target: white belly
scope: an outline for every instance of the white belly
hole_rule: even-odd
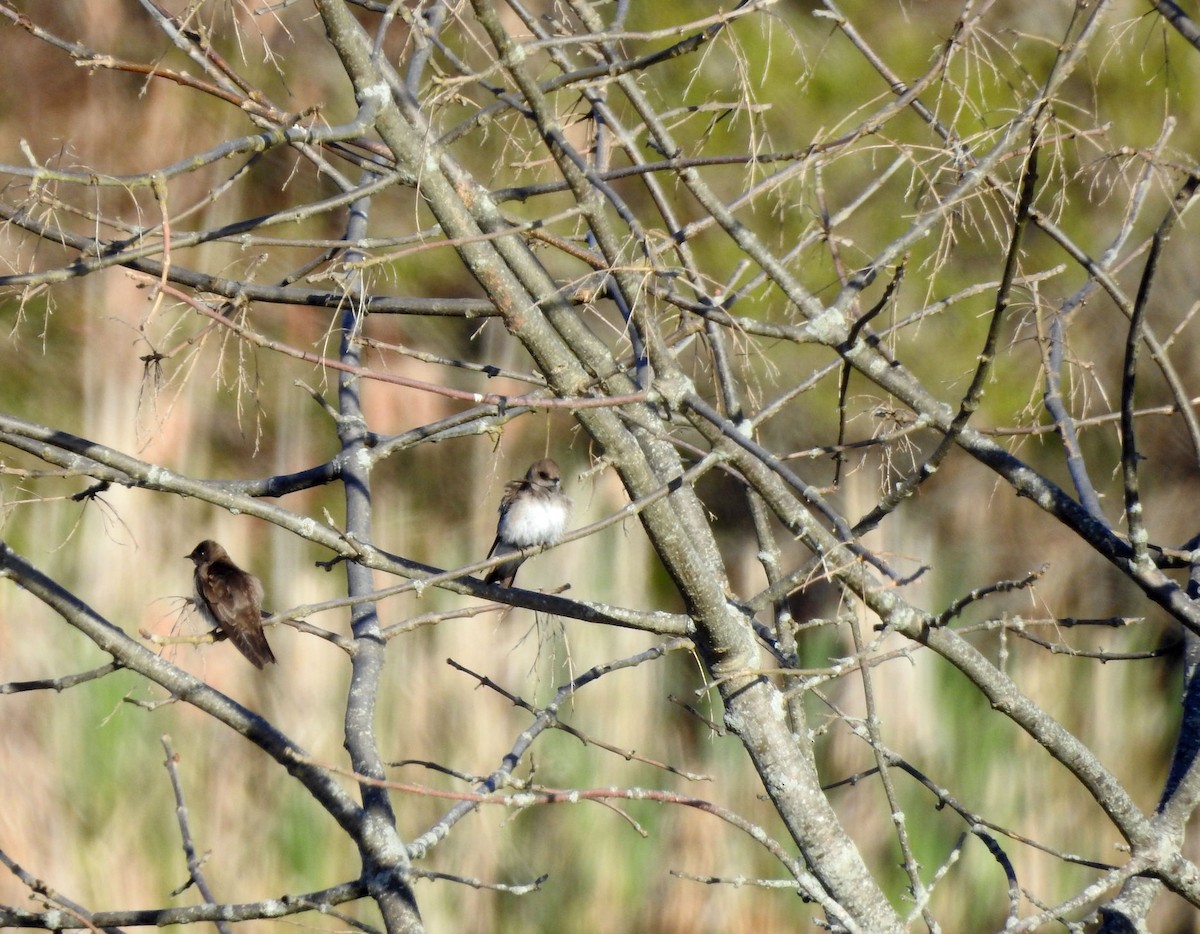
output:
[[[500,535],[507,542],[518,547],[554,544],[565,531],[569,511],[559,498],[548,501],[538,498],[518,497],[512,504],[501,521]]]

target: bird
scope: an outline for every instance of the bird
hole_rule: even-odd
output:
[[[202,617],[226,636],[241,653],[258,669],[276,661],[263,630],[261,608],[263,593],[261,582],[253,575],[239,568],[220,544],[212,540],[203,540],[185,557],[194,562],[194,602]]]
[[[571,499],[561,491],[561,476],[559,467],[553,459],[547,458],[533,462],[523,479],[508,481],[500,505],[496,537],[488,554],[490,558],[518,551],[534,545],[547,546],[556,543],[565,531],[572,504]],[[493,567],[485,577],[485,583],[511,587],[518,569],[526,558],[519,557]]]

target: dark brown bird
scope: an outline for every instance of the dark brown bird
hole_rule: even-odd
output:
[[[572,502],[560,489],[561,479],[559,467],[553,459],[545,458],[532,464],[522,480],[508,481],[500,506],[496,538],[488,554],[489,558],[520,550],[535,545],[547,546],[556,543],[566,529]],[[525,559],[517,558],[490,569],[485,579],[486,583],[498,583],[506,587],[512,586],[517,570]]]
[[[195,563],[194,581],[195,604],[204,619],[222,632],[247,659],[259,669],[276,661],[264,633],[262,622],[263,589],[259,580],[233,563],[225,549],[215,541],[205,539],[186,557]]]

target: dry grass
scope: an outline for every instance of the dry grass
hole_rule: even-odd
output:
[[[327,816],[257,749],[180,702],[147,708],[163,696],[126,673],[64,691],[0,696],[0,848],[63,894],[95,910],[191,903],[196,893],[169,894],[187,879],[159,736],[172,737],[207,880],[222,901],[248,901],[331,885],[356,876],[359,858]],[[330,457],[338,443],[331,425],[294,378],[331,393],[330,373],[241,348],[216,334],[178,354],[159,376],[138,359],[193,332],[182,308],[152,306],[125,272],[111,270],[55,290],[53,308],[4,306],[11,334],[0,345],[0,406],[197,477],[261,476],[300,469]],[[791,893],[675,878],[670,872],[752,878],[779,875],[757,844],[711,815],[680,806],[639,802],[480,809],[419,866],[480,881],[519,884],[550,874],[540,893],[520,897],[422,880],[416,890],[429,929],[475,932],[800,930],[812,912]],[[191,584],[185,553],[210,536],[263,578],[272,607],[297,606],[343,595],[343,578],[313,566],[325,554],[262,523],[185,499],[112,488],[90,504],[61,499],[79,486],[8,476],[0,479],[4,539],[129,634],[195,635],[199,624],[182,606]],[[432,761],[473,776],[495,769],[530,717],[445,663],[449,657],[537,704],[575,673],[647,649],[653,637],[513,611],[419,627],[391,641],[378,725],[385,759]],[[922,606],[938,609],[972,588],[1052,564],[1035,588],[995,598],[963,623],[1001,616],[1138,616],[1148,620],[1132,634],[1054,632],[1081,647],[1149,648],[1172,632],[1162,616],[1061,529],[976,466],[953,461],[870,544],[906,567],[931,566],[919,587]],[[921,652],[879,666],[872,674],[889,744],[969,807],[1011,830],[1093,859],[1120,861],[1113,830],[1075,784],[938,660]],[[590,736],[712,780],[697,783],[558,733],[544,739],[530,760],[533,780],[549,787],[649,787],[709,799],[786,838],[739,746],[667,701],[673,694],[719,722],[698,661],[682,653],[602,680],[582,691],[563,718]],[[580,479],[593,455],[564,414],[517,422],[498,446],[486,436],[421,448],[388,459],[374,475],[375,542],[391,552],[449,568],[484,556],[503,483],[547,449],[564,464],[579,526],[618,509],[623,495],[610,471]],[[64,162],[132,173],[168,163],[243,127],[225,108],[181,116],[170,94],[139,95],[141,80],[75,68],[14,27],[0,31],[0,87],[9,88],[0,139],[24,138],[41,159],[63,146]],[[975,638],[1038,701],[1096,751],[1148,812],[1154,805],[1174,738],[1178,660],[1098,665],[984,633]],[[347,660],[332,644],[280,626],[269,634],[280,665],[259,677],[227,644],[163,647],[170,660],[265,715],[318,759],[341,767]],[[669,611],[662,571],[639,525],[632,521],[528,562],[523,587],[570,585],[569,596]],[[11,683],[91,668],[106,659],[22,590],[0,586],[0,680]],[[1156,537],[1178,543],[1194,533],[1195,463],[1182,464],[1174,428],[1146,423],[1145,450],[1159,471],[1147,496]],[[946,930],[980,930],[997,925],[1007,909],[1001,872],[977,841],[968,841],[953,882],[933,896]],[[841,817],[904,910],[904,886],[886,803],[873,782],[832,792]],[[163,43],[129,4],[96,1],[38,14],[136,58]],[[931,873],[966,828],[912,781],[899,779],[918,855]],[[364,401],[373,430],[394,433],[451,412],[446,399],[370,384]],[[871,766],[870,750],[816,697],[808,705],[829,782]],[[261,170],[277,183],[233,192],[207,211],[205,223],[242,217],[292,199],[287,159],[273,155]],[[1016,843],[1006,845],[1022,880],[1049,903],[1076,890],[1082,872]],[[764,583],[744,517],[719,515],[727,568],[746,593]],[[307,309],[265,308],[260,325],[295,346],[322,349],[331,321]],[[305,16],[287,16],[287,31],[266,16],[241,38],[255,61],[260,42],[301,55],[317,34]],[[877,497],[883,466],[865,458],[834,499],[850,516],[860,515]],[[472,601],[435,592],[388,599],[379,606],[385,625]],[[447,806],[437,798],[397,793],[394,802],[405,839],[421,834]],[[464,336],[381,320],[377,337],[456,348]],[[989,396],[989,417],[1010,422],[1029,400],[1029,383],[1012,378]],[[186,262],[239,271],[258,259],[226,243],[188,252]],[[330,63],[315,59],[311,68],[287,71],[296,101],[322,97]],[[852,718],[864,715],[861,683],[850,675],[825,687],[826,699]],[[853,650],[844,632],[806,636],[814,669]],[[392,770],[394,779],[462,792],[466,784],[412,763]],[[324,508],[341,517],[335,490],[288,497],[284,506],[319,518]],[[801,448],[820,433],[800,410],[771,426]],[[962,357],[928,359],[932,383],[961,390]],[[745,364],[749,391],[770,383],[789,350]],[[1194,930],[1191,910],[1164,899],[1153,930]],[[1110,377],[1114,352],[1101,327],[1079,346]],[[430,264],[427,294],[448,290],[461,273],[449,256]],[[967,315],[946,325],[938,346],[962,345],[979,324]],[[29,891],[14,878],[0,874],[0,902],[28,906]],[[927,255],[928,294],[962,287]],[[419,255],[387,272],[408,290],[428,261]],[[0,246],[5,263],[30,263],[30,249],[9,232]],[[127,192],[129,218],[155,219],[152,197]],[[523,365],[493,321],[481,339]],[[205,196],[200,179],[171,190],[176,205]],[[310,621],[345,635],[348,615],[341,609]],[[390,370],[429,379],[425,364],[393,358]],[[345,931],[345,921],[306,914],[301,925]],[[1166,282],[1162,301],[1189,301],[1186,283]],[[816,597],[811,616],[833,616],[837,600]],[[274,253],[264,261],[285,270],[292,259]],[[18,161],[10,141],[0,161]]]

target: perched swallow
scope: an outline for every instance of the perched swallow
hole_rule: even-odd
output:
[[[205,539],[187,557],[196,565],[194,574],[195,604],[203,618],[222,632],[247,659],[259,669],[276,661],[264,634],[261,607],[264,591],[259,580],[233,563],[225,549],[215,541]]]
[[[560,489],[560,471],[556,461],[546,458],[532,464],[523,479],[508,482],[500,505],[496,538],[488,554],[489,558],[520,550],[535,545],[547,546],[556,543],[565,531],[572,502]],[[518,568],[525,559],[517,558],[501,564],[490,570],[484,580],[488,583],[498,583],[506,588],[512,586]]]

